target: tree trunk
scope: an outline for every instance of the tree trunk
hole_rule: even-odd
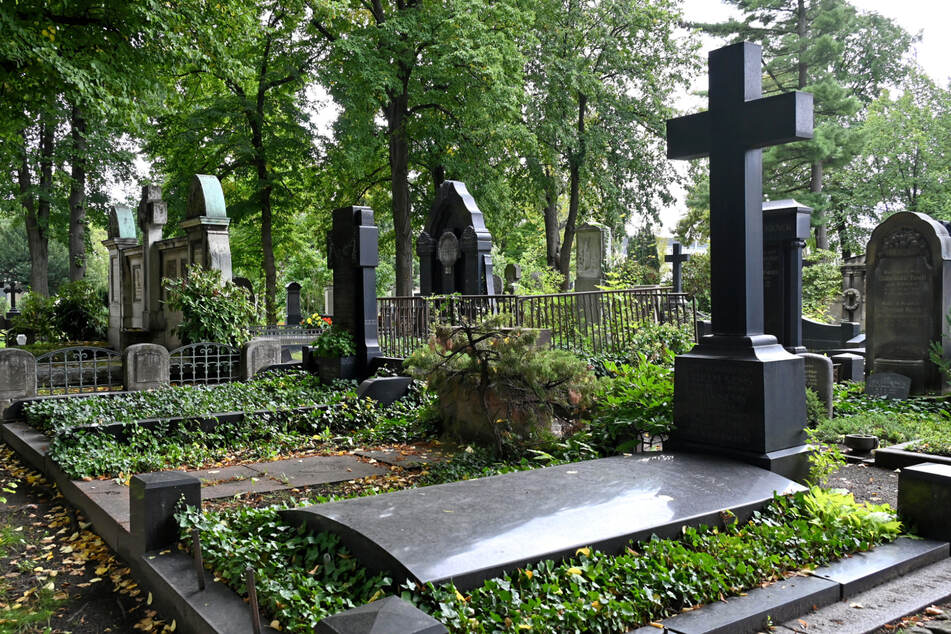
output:
[[[547,189],[545,197],[544,220],[545,224],[546,244],[547,265],[554,270],[559,270],[560,262],[560,233],[558,219],[557,195],[553,186]]]
[[[562,285],[563,290],[568,290],[570,286],[570,270],[571,252],[579,209],[580,189],[580,171],[585,158],[585,143],[584,138],[587,97],[581,93],[579,100],[578,121],[577,125],[578,135],[578,149],[569,159],[570,176],[569,205],[560,255],[559,270],[565,278]]]
[[[85,137],[86,129],[86,124],[79,106],[73,105],[70,122],[71,126],[72,145],[71,156],[71,179],[69,199],[69,207],[70,213],[68,246],[69,256],[69,280],[74,281],[83,279],[85,275],[86,263],[85,231],[86,225],[85,190],[86,176],[86,141]]]
[[[276,300],[276,268],[273,248],[272,225],[272,214],[271,197],[273,187],[268,183],[261,192],[261,201],[262,223],[261,231],[263,262],[265,277],[265,302],[266,324],[276,324],[278,318]],[[257,169],[259,179],[267,179],[268,175],[265,163],[260,162]]]
[[[396,296],[411,296],[413,289],[413,260],[410,194],[408,179],[409,145],[406,136],[405,124],[407,115],[408,95],[405,89],[398,95],[392,95],[385,112],[388,128],[389,158],[391,170],[392,211],[394,224],[396,248]]]
[[[812,164],[811,174],[810,191],[813,193],[821,193],[822,189],[823,169],[823,165],[821,161]],[[827,233],[827,228],[823,218],[820,216],[822,223],[815,226],[815,233],[816,245],[818,249],[828,249],[829,245]]]
[[[440,164],[436,166],[432,169],[432,176],[434,191],[434,195],[438,197],[439,190],[442,184],[446,180],[445,175],[445,166]]]
[[[51,204],[50,197],[52,182],[54,129],[44,114],[40,127],[40,186],[37,201],[37,214],[27,213],[25,220],[31,263],[31,275],[30,283],[32,292],[45,296],[49,296],[48,277],[48,248],[49,220]]]

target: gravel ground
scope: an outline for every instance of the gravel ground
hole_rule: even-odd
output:
[[[860,464],[849,464],[831,475],[827,482],[827,487],[847,489],[852,493],[857,501],[866,501],[877,504],[887,503],[894,509],[897,505],[897,497],[898,475],[897,471],[883,469],[862,463]]]

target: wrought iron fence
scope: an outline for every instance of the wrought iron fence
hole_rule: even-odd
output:
[[[552,334],[552,346],[596,353],[625,351],[641,324],[646,322],[690,324],[695,336],[696,307],[692,297],[684,293],[674,293],[665,288],[652,287],[611,291],[600,291],[528,296],[502,295],[478,296],[392,297],[378,299],[379,340],[382,353],[387,356],[405,357],[428,340],[434,326],[440,323],[476,322],[490,316],[496,316],[502,326],[548,329]]]
[[[199,342],[180,347],[170,352],[170,382],[174,385],[214,384],[230,382],[239,379],[240,349],[227,344],[212,342]]]
[[[282,361],[287,362],[293,360],[294,354],[300,352],[303,346],[312,342],[324,329],[319,327],[308,327],[297,325],[269,325],[265,326],[253,326],[250,331],[255,338],[264,338],[278,341],[281,345],[282,351]]]
[[[37,391],[40,395],[78,393],[121,390],[123,386],[121,355],[117,351],[99,347],[77,346],[54,350],[36,357]]]

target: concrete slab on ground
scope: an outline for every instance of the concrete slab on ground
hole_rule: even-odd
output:
[[[340,456],[316,456],[247,465],[248,468],[255,470],[282,484],[283,488],[296,488],[363,478],[388,473],[388,468],[366,462],[352,455],[342,455]]]
[[[406,449],[398,448],[383,448],[376,450],[360,450],[353,452],[357,455],[372,459],[389,465],[407,468],[415,468],[444,460],[444,456],[440,453],[428,450],[418,450],[412,447]]]

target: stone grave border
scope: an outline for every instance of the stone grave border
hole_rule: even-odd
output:
[[[156,552],[136,553],[131,533],[117,522],[73,482],[47,455],[48,438],[23,423],[0,424],[0,438],[16,451],[25,462],[48,478],[59,488],[67,502],[84,513],[97,533],[130,567],[136,580],[153,595],[156,608],[176,622],[181,631],[205,634],[252,634],[252,625],[248,604],[229,587],[206,576],[206,589],[200,592],[191,556],[172,547]],[[767,615],[776,620],[795,618],[817,607],[828,605],[948,557],[949,542],[900,539],[894,542],[814,570],[808,578],[792,577],[686,614],[675,615],[664,621],[665,631],[680,633],[693,632],[699,618],[703,624],[712,620],[723,625],[717,631],[735,631],[739,627],[757,627]],[[655,627],[635,629],[631,634],[658,632]],[[262,624],[263,634],[273,634],[277,631]]]
[[[951,465],[951,457],[906,450],[905,448],[916,442],[916,440],[906,442],[874,450],[874,466],[889,469],[899,469],[927,462],[947,465]]]

